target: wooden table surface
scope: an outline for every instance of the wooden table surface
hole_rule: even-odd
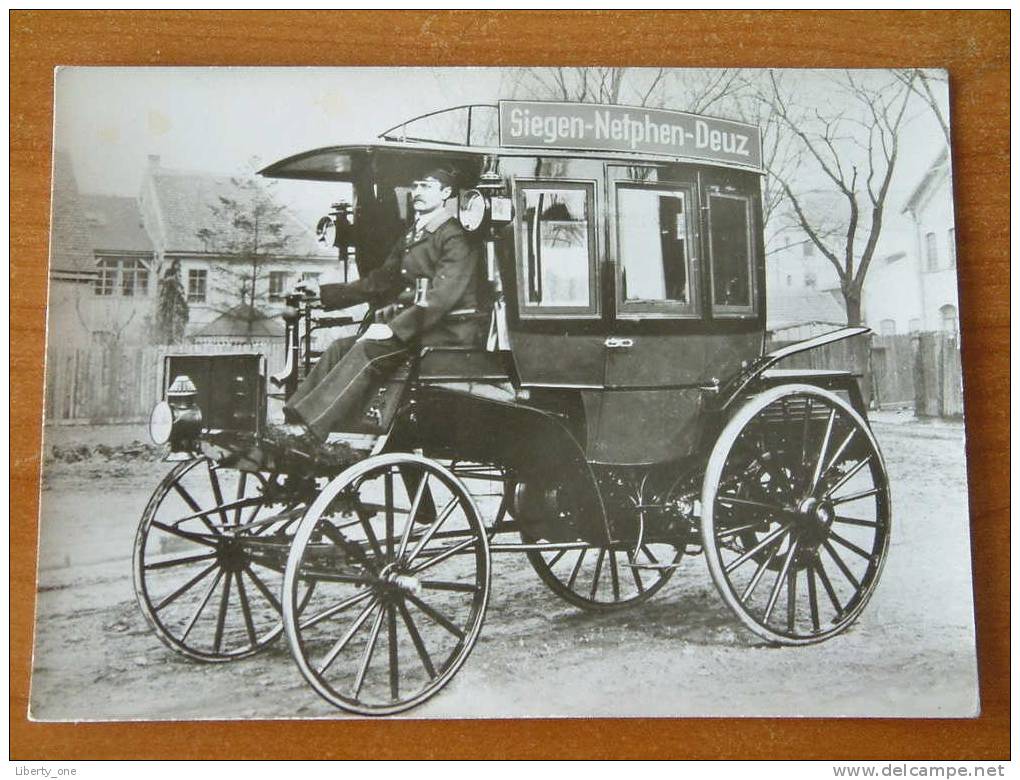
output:
[[[1009,11],[905,11],[815,12],[666,11],[308,12],[74,12],[10,11],[11,73],[11,635],[10,758],[17,759],[156,758],[550,757],[571,758],[1006,758],[1009,754],[1009,166]],[[634,65],[684,67],[941,67],[950,73],[962,334],[982,715],[974,720],[769,720],[765,719],[292,722],[45,724],[26,721],[34,607],[54,68],[59,65],[307,65]]]

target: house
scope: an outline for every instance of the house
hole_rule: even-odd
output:
[[[829,260],[822,254],[808,236],[797,228],[787,228],[780,231],[772,240],[773,245],[767,250],[766,261],[767,282],[769,294],[788,295],[802,291],[825,291],[839,288],[839,279],[835,269]]]
[[[943,147],[909,193],[899,215],[910,225],[900,250],[875,259],[865,285],[863,305],[868,322],[882,335],[928,331],[959,332],[956,268],[957,258],[950,168],[947,149]]]
[[[950,163],[947,148],[942,149],[910,195],[901,213],[910,217],[914,227],[914,253],[919,281],[920,298],[919,317],[922,330],[956,333],[959,329],[957,273],[957,249]]]
[[[85,220],[87,224],[95,276],[90,294],[82,304],[94,342],[146,343],[150,340],[156,295],[153,246],[145,230],[136,199],[123,195],[82,195]]]
[[[52,212],[49,317],[50,344],[86,348],[98,343],[142,344],[150,341],[157,302],[159,273],[168,261],[178,260],[189,306],[188,334],[196,333],[241,304],[240,296],[217,282],[217,276],[243,264],[240,258],[212,247],[198,236],[210,226],[211,208],[237,190],[231,177],[161,168],[158,157],[151,157],[138,197],[80,193],[69,154],[59,149],[55,155]],[[256,307],[269,318],[276,317],[282,308],[283,296],[299,279],[319,275],[337,266],[335,250],[323,248],[315,239],[313,230],[284,208],[277,217],[289,237],[287,252],[263,262],[256,277]]]
[[[318,276],[337,266],[337,254],[316,241],[313,229],[303,223],[289,210],[283,209],[274,217],[288,238],[286,252],[261,261],[253,274],[245,259],[210,237],[217,232],[217,218],[213,209],[221,205],[223,198],[238,198],[238,180],[233,177],[163,168],[158,156],[150,155],[138,199],[146,230],[153,243],[156,266],[163,268],[173,260],[180,263],[181,277],[189,308],[188,335],[198,333],[211,323],[242,304],[244,296],[238,280],[247,275],[247,285],[254,276],[256,306],[272,318],[282,309],[284,295],[299,279]]]
[[[97,342],[143,343],[149,339],[154,291],[152,272],[153,247],[143,227],[135,198],[85,194],[78,191],[70,156],[59,150],[55,158],[52,206],[49,319],[51,345],[88,347]]]

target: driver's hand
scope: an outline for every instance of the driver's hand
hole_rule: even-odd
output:
[[[401,309],[400,304],[391,304],[377,310],[375,314],[375,321],[381,323],[387,323],[400,313]]]
[[[372,323],[358,340],[385,340],[393,338],[393,333],[389,326],[381,323]]]

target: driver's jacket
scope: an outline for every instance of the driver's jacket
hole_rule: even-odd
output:
[[[426,345],[447,344],[477,345],[483,339],[488,323],[480,309],[483,257],[481,246],[470,239],[457,221],[444,211],[426,222],[417,235],[413,230],[397,242],[384,263],[360,280],[346,284],[322,284],[320,290],[321,301],[325,309],[337,309],[368,302],[376,306],[412,300],[418,278],[428,279],[430,283],[424,303],[408,306],[387,323],[396,337],[405,343]]]

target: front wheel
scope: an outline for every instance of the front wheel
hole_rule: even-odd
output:
[[[859,616],[875,589],[888,550],[891,514],[889,485],[884,463],[869,425],[850,405],[835,394],[808,384],[775,387],[749,399],[726,424],[710,455],[702,489],[701,534],[710,573],[725,602],[745,626],[771,643],[790,645],[817,643],[844,630]]]
[[[284,563],[294,528],[305,508],[302,503],[279,495],[276,474],[253,473],[220,466],[203,457],[179,463],[159,484],[143,512],[134,543],[134,583],[137,600],[145,618],[165,644],[191,659],[217,663],[247,657],[265,648],[281,634],[281,607],[279,595]]]
[[[482,626],[490,589],[490,561],[487,535],[471,495],[450,471],[425,457],[394,453],[372,457],[342,472],[319,494],[302,520],[288,558],[283,590],[284,625],[294,658],[304,677],[321,696],[340,709],[363,715],[390,715],[426,702],[453,678],[472,650]],[[314,586],[311,601],[301,610],[302,585]]]

